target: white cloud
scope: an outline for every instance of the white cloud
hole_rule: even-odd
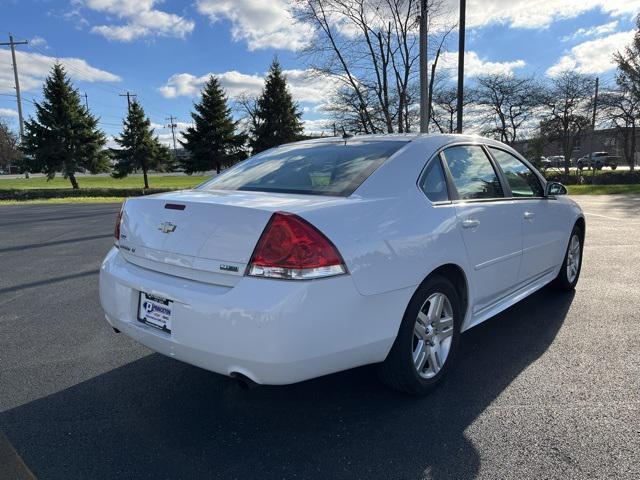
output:
[[[574,18],[590,10],[599,10],[606,14],[614,16],[628,16],[635,15],[640,9],[640,0],[539,0],[535,1],[527,0],[470,0],[467,5],[467,26],[476,27],[492,24],[506,24],[513,28],[544,28],[558,20]],[[457,19],[458,0],[448,0],[444,10],[450,10]]]
[[[175,37],[182,38],[193,30],[196,23],[184,17],[155,9],[158,0],[75,0],[76,5],[80,4],[92,10],[107,14],[123,21],[123,24],[109,24],[94,26],[91,31],[101,35],[110,40],[125,41],[131,41],[139,37],[160,36]]]
[[[0,117],[16,117],[18,116],[18,112],[15,110],[7,108],[0,108]]]
[[[304,47],[310,39],[312,32],[308,25],[295,20],[290,11],[292,2],[285,0],[196,0],[197,8],[200,13],[207,16],[213,23],[223,20],[230,20],[232,36],[237,41],[246,41],[249,50],[272,48],[297,51]]]
[[[119,76],[92,66],[82,59],[76,58],[56,58],[36,53],[17,51],[16,54],[20,77],[20,86],[23,91],[35,90],[41,88],[43,79],[49,74],[54,63],[58,61],[65,67],[70,77],[74,80],[93,82],[117,82],[121,80]],[[7,68],[0,69],[0,92],[9,93],[14,93],[14,79],[12,69],[7,66],[11,65],[11,55],[9,49],[0,49],[0,65],[6,65]]]
[[[587,41],[575,46],[567,53],[560,58],[557,63],[550,67],[546,73],[552,77],[563,71],[571,70],[584,74],[596,74],[605,72],[615,68],[612,56],[617,51],[623,49],[626,45],[630,43],[633,37],[634,31],[629,31],[625,32],[620,32],[604,37],[593,40]]]
[[[619,22],[614,20],[605,24],[600,25],[587,28],[580,28],[575,32],[571,35],[566,36],[562,38],[562,41],[568,41],[573,40],[578,38],[591,37],[595,37],[614,32],[617,27]]]
[[[525,66],[526,62],[520,59],[512,61],[498,62],[485,60],[481,59],[475,51],[466,51],[464,60],[465,72],[465,77],[472,77],[489,74],[509,74],[513,73],[515,69],[521,68]],[[458,52],[444,52],[441,56],[437,68],[438,71],[449,70],[452,76],[457,76]]]
[[[41,47],[45,49],[49,49],[47,42],[44,38],[37,36],[36,36],[29,40],[29,45],[33,47]]]
[[[318,119],[303,119],[302,123],[303,123],[305,133],[308,135],[333,135],[333,122],[329,119],[323,118]]]
[[[247,74],[236,71],[229,71],[222,73],[211,73],[200,76],[184,73],[172,75],[168,80],[165,85],[159,88],[160,93],[167,98],[182,96],[194,97],[199,95],[201,89],[211,75],[215,75],[219,80],[225,91],[231,99],[243,94],[254,96],[259,95],[264,85],[264,76],[253,74]],[[321,78],[314,76],[310,70],[291,69],[283,71],[292,95],[297,102],[320,103],[327,101],[336,87],[337,83],[325,77]]]

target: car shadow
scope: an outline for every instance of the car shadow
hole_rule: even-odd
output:
[[[458,362],[445,383],[429,396],[418,398],[392,392],[379,385],[372,367],[365,367],[289,386],[257,388],[246,392],[238,388],[233,380],[153,354],[62,391],[0,414],[0,425],[36,476],[43,478],[321,478],[473,478],[479,472],[481,457],[464,432],[519,374],[547,350],[562,325],[574,296],[545,289],[461,336]]]

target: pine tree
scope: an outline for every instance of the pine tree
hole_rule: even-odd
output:
[[[287,87],[286,80],[278,60],[274,59],[270,67],[262,94],[258,100],[252,128],[252,140],[251,144],[254,154],[272,147],[300,139],[303,129],[301,121],[301,114]]]
[[[179,141],[190,154],[181,160],[187,174],[214,169],[219,173],[222,167],[231,165],[244,158],[246,154],[243,147],[246,142],[246,136],[236,133],[237,122],[233,121],[224,91],[216,77],[211,76],[203,88],[201,101],[193,106],[195,111],[191,113],[194,124],[183,133],[184,140]]]
[[[74,189],[80,188],[74,174],[82,169],[95,173],[108,170],[108,155],[104,148],[106,141],[104,133],[97,128],[98,120],[82,105],[78,91],[74,89],[61,64],[56,64],[45,81],[43,92],[44,100],[40,103],[35,102],[36,118],[25,121],[25,135],[23,140],[22,149],[26,155],[25,166],[29,171],[46,173],[48,179],[54,179],[56,172],[62,172],[63,176],[69,179]]]
[[[144,183],[144,188],[149,188],[148,179],[148,171],[152,169],[162,171],[172,160],[168,147],[160,143],[151,126],[151,122],[145,115],[143,108],[137,101],[133,101],[130,106],[127,117],[123,122],[123,130],[120,137],[113,140],[122,148],[112,150],[112,154],[116,162],[112,176],[116,178],[123,178],[133,171],[141,169],[143,173]]]

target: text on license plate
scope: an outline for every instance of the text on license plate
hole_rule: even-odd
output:
[[[171,332],[172,310],[172,301],[161,297],[150,295],[144,292],[140,292],[138,320],[145,323],[168,332]]]

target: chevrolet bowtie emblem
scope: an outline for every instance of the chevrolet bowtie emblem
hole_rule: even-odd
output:
[[[175,231],[177,227],[176,225],[170,222],[162,222],[158,228],[161,232],[166,233],[171,233]]]

